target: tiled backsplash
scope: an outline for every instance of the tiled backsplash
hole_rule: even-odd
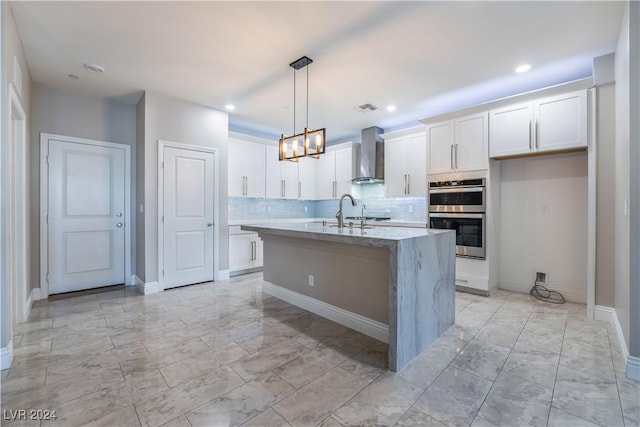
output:
[[[325,200],[319,201],[301,200],[229,198],[229,220],[260,219],[318,218],[333,218],[338,208],[336,200]],[[351,193],[357,200],[358,206],[354,207],[346,200],[343,205],[344,216],[359,216],[362,211],[362,205],[366,205],[365,216],[390,217],[395,220],[414,221],[426,221],[426,198],[384,198],[384,184],[366,184],[364,185],[352,185]]]

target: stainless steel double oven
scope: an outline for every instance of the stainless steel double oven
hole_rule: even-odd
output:
[[[428,206],[429,214],[429,228],[456,230],[456,252],[457,256],[482,259],[486,259],[486,191],[485,178],[429,182]]]

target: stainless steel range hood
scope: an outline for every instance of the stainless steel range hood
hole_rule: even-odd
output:
[[[384,182],[384,142],[381,136],[384,132],[383,129],[374,126],[362,130],[362,136],[360,152],[360,166],[356,178],[351,182],[358,184],[380,183]]]

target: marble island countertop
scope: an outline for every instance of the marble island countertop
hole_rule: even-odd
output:
[[[362,229],[354,224],[354,228],[346,227],[341,229],[330,224],[316,223],[287,223],[253,224],[242,225],[242,230],[251,231],[276,235],[316,240],[320,240],[371,246],[391,246],[402,240],[406,240],[453,232],[449,230],[439,230],[424,228],[416,228],[392,226],[385,226],[375,222],[374,227]]]
[[[334,218],[293,218],[291,219],[255,219],[233,220],[229,220],[228,225],[231,226],[251,225],[260,224],[289,224],[320,223],[325,221],[329,224],[337,224],[337,220]],[[367,221],[367,225],[373,225],[376,227],[382,227],[386,226],[395,227],[405,227],[426,228],[427,226],[426,221],[411,221],[395,220],[376,221],[371,220]],[[354,223],[354,227],[360,224],[359,220],[349,220],[345,219],[346,226],[351,221]]]

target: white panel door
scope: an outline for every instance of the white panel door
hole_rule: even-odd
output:
[[[299,195],[302,200],[312,200],[316,199],[316,178],[319,159],[306,157],[299,160],[298,169],[299,187],[300,193]]]
[[[48,211],[48,227],[49,293],[54,294],[125,283],[125,229],[128,225],[125,221],[125,153],[124,149],[53,140],[49,141]]]
[[[322,155],[318,161],[316,173],[317,178],[316,183],[316,196],[318,200],[325,200],[337,198],[336,193],[336,151],[328,151]]]
[[[351,188],[352,180],[355,178],[354,174],[353,159],[353,151],[350,147],[346,149],[336,150],[335,155],[335,165],[336,197],[340,197],[342,194],[351,192]]]
[[[529,103],[507,107],[490,112],[489,134],[490,132],[489,145],[490,157],[498,157],[529,153],[532,149],[533,118],[532,109],[532,105]]]
[[[163,288],[168,288],[213,280],[214,276],[214,163],[214,154],[212,153],[169,147],[164,147],[163,198],[163,250],[164,272],[161,272]]]
[[[407,195],[418,197],[426,197],[427,193],[427,142],[425,133],[415,134],[407,137],[410,150],[408,154],[409,168],[409,175],[407,179]]]
[[[487,113],[480,114],[461,118],[455,121],[455,159],[454,166],[457,171],[463,171],[482,170],[488,168],[488,120]]]
[[[408,152],[409,150],[407,138],[400,138],[385,141],[385,155],[384,159],[385,169],[385,193],[387,197],[405,197],[407,193],[408,158]]]
[[[574,93],[548,98],[534,103],[534,110],[536,119],[535,140],[536,150],[541,151],[561,150],[587,146],[587,99],[585,90]]]

